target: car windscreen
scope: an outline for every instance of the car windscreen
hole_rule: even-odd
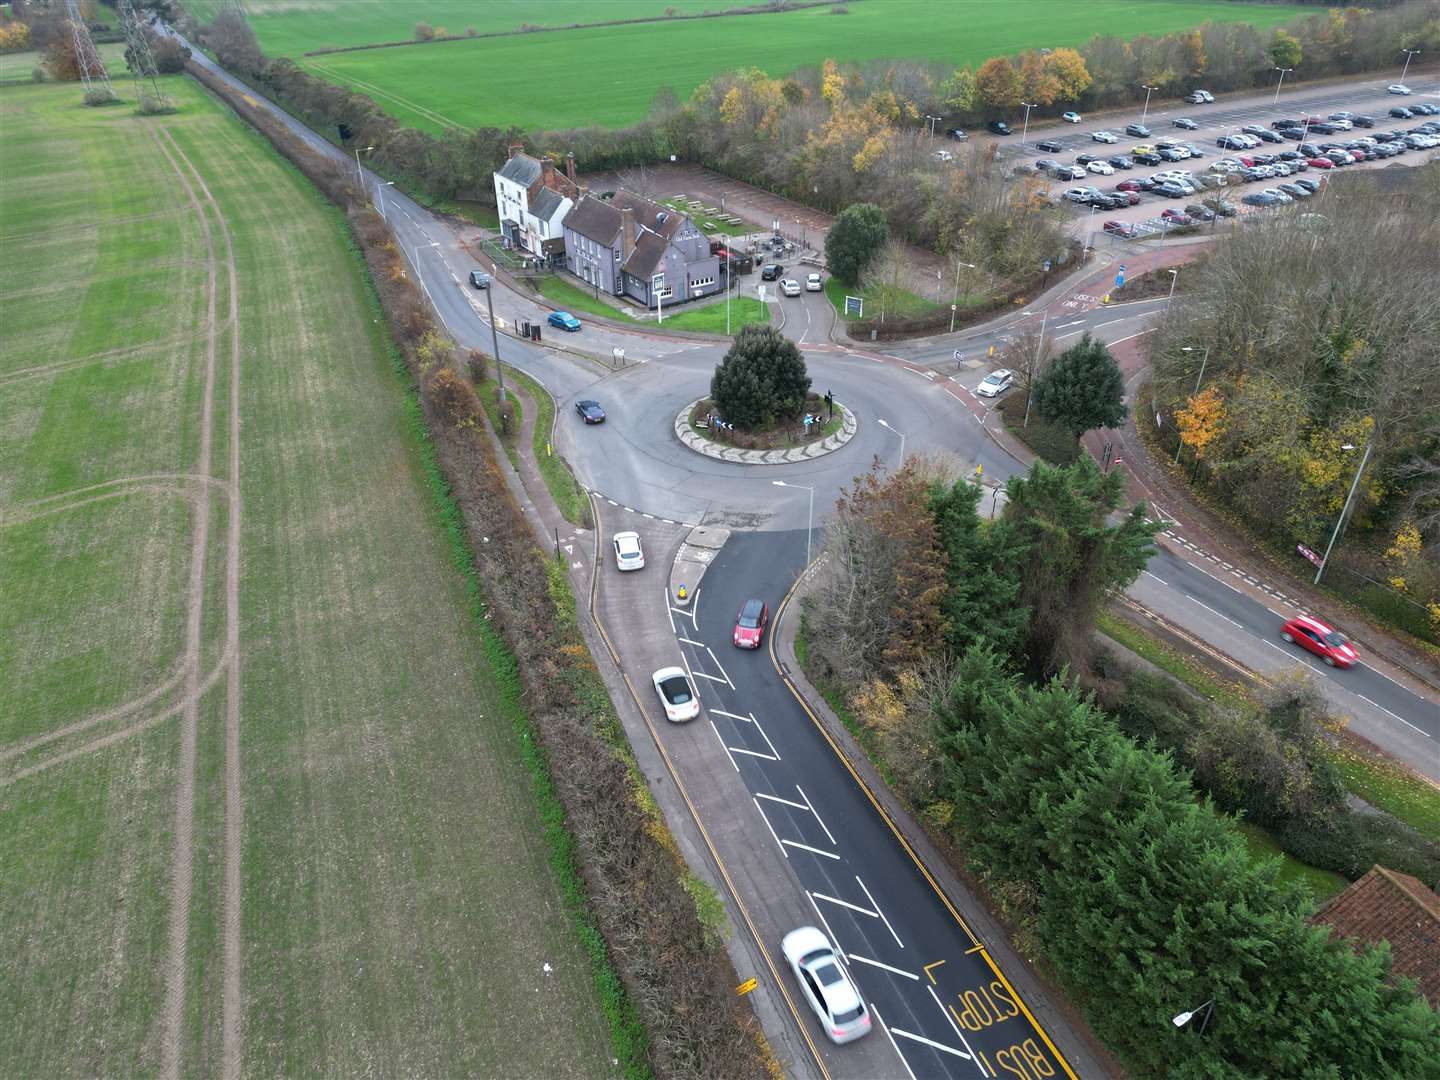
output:
[[[759,617],[762,609],[759,601],[749,601],[744,607],[739,617],[739,625],[743,628],[756,628],[759,624]]]
[[[691,700],[688,683],[682,678],[676,677],[665,680],[662,684],[662,688],[668,701],[674,704],[684,704]]]

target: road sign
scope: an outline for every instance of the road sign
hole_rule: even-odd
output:
[[[953,353],[953,357],[957,362],[963,360],[963,355],[960,349],[956,349]]]
[[[1323,560],[1319,554],[1302,544],[1297,544],[1297,552],[1315,566],[1320,566]]]
[[[1115,276],[1115,287],[1118,289],[1123,287],[1125,279],[1124,269],[1123,266]]]
[[[758,981],[756,977],[751,977],[736,987],[736,994],[742,996],[756,989],[758,985]]]
[[[863,297],[845,296],[845,314],[848,316],[859,317],[863,317]]]

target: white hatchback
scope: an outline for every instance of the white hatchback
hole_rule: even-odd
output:
[[[1012,385],[1015,377],[1014,372],[1008,369],[1000,369],[989,374],[976,388],[975,392],[978,396],[987,397],[996,397]]]
[[[1098,131],[1091,134],[1092,141],[1109,144],[1113,144],[1118,142],[1118,137],[1114,134],[1108,131]]]
[[[614,533],[613,541],[617,570],[626,571],[644,569],[645,561],[639,533],[631,531]]]
[[[814,291],[818,292],[823,290],[822,276],[818,273],[812,273],[807,276],[805,287],[807,291]]]
[[[665,711],[667,721],[680,722],[695,718],[699,713],[699,703],[689,678],[683,668],[671,667],[655,671],[652,676],[653,685]]]
[[[1114,167],[1107,162],[1102,160],[1088,162],[1086,168],[1091,173],[1102,175],[1113,175],[1114,171]]]

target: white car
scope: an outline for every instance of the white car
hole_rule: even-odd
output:
[[[1119,141],[1116,135],[1108,131],[1098,131],[1091,134],[1092,141],[1109,144],[1113,144]]]
[[[782,293],[787,297],[796,297],[800,295],[802,290],[799,282],[794,279],[786,278],[780,282]]]
[[[664,708],[667,720],[674,722],[681,722],[695,718],[699,713],[699,704],[692,685],[684,669],[676,666],[655,671],[652,676],[653,684]]]
[[[1102,160],[1096,160],[1088,163],[1086,167],[1089,172],[1101,175],[1113,175],[1114,171],[1114,167],[1107,162]]]
[[[978,396],[995,398],[1014,383],[1015,373],[1008,369],[999,369],[987,375],[976,388],[975,392]]]
[[[823,286],[821,274],[817,273],[812,273],[807,276],[805,287],[807,291],[814,291],[818,292],[823,290]]]
[[[942,149],[934,151],[933,156],[937,161],[944,162],[949,162],[953,161],[953,155],[947,150]]]
[[[1079,113],[1072,111],[1068,111],[1062,114],[1062,119],[1068,122],[1075,124],[1082,122],[1082,117]]]
[[[1279,202],[1283,204],[1294,203],[1294,198],[1287,193],[1277,188],[1270,187],[1263,189],[1263,193],[1272,196]]]
[[[1386,87],[1388,93],[1403,96],[1408,96],[1412,94],[1411,89],[1402,84],[1392,84]]]
[[[848,1043],[868,1034],[872,1026],[869,1011],[825,934],[817,928],[808,926],[791,931],[782,939],[782,952],[800,986],[803,995],[820,1021],[828,1038],[836,1044]]]
[[[617,570],[626,571],[644,569],[645,561],[639,533],[631,531],[614,533],[613,541]]]
[[[1332,118],[1326,122],[1339,130],[1346,131],[1352,130],[1354,125],[1351,120],[1342,118]]]

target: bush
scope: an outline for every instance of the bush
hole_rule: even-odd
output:
[[[1309,864],[1342,874],[1353,882],[1377,864],[1415,877],[1428,885],[1440,884],[1440,846],[1387,814],[1354,811],[1342,808],[1326,814],[1294,819],[1274,831],[1275,840],[1289,853]]]
[[[803,409],[811,384],[803,357],[797,346],[772,327],[750,323],[742,328],[712,376],[710,396],[723,419],[741,429],[751,429],[768,426],[781,419],[794,419]]]
[[[413,29],[413,35],[416,40],[421,41],[432,41],[436,36],[436,31],[431,25],[423,21],[416,23]]]
[[[486,354],[479,349],[471,348],[468,354],[467,361],[469,373],[472,381],[478,385],[487,381],[489,374]]]
[[[43,67],[37,65],[31,70],[30,79],[32,83],[42,83],[46,80],[47,76]]]

